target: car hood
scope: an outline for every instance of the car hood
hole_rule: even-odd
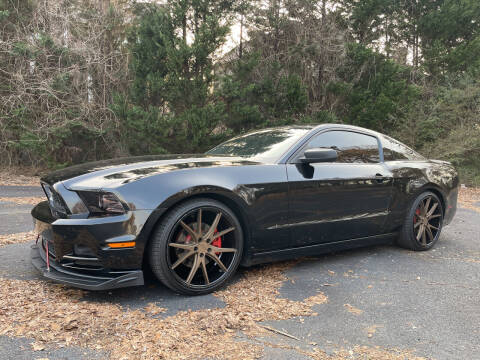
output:
[[[41,178],[41,181],[53,185],[57,183],[62,182],[65,187],[72,190],[114,188],[147,177],[163,173],[187,169],[191,168],[229,166],[252,165],[257,163],[240,157],[218,156],[200,154],[184,155],[160,155],[119,158],[82,164],[55,171]]]

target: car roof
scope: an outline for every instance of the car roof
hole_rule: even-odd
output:
[[[259,129],[255,129],[243,134],[237,136],[239,137],[251,133],[264,131],[275,130],[279,130],[284,129],[282,130],[295,129],[301,129],[310,130],[316,132],[319,130],[332,128],[333,129],[340,129],[347,130],[358,131],[371,134],[377,136],[383,136],[383,134],[376,131],[361,127],[347,124],[335,123],[326,123],[322,124],[310,124],[288,125]]]
[[[328,123],[326,124],[320,124],[316,126],[312,129],[316,130],[325,129],[333,128],[331,129],[336,129],[349,130],[362,132],[371,134],[377,136],[382,136],[384,135],[376,131],[361,127],[347,124],[333,123]]]
[[[335,123],[325,123],[323,124],[318,124],[294,125],[290,125],[275,127],[267,128],[253,131],[257,131],[267,130],[284,129],[301,129],[310,130],[314,132],[324,129],[339,129],[346,130],[357,131],[370,134],[376,136],[380,137],[385,135],[376,131],[361,127],[347,124]]]

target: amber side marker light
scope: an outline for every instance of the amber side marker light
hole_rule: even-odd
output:
[[[110,243],[107,245],[111,248],[122,248],[135,247],[136,242],[134,241],[130,241],[132,242],[124,242]]]

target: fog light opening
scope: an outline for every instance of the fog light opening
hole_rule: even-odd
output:
[[[96,255],[93,250],[88,247],[88,246],[81,244],[75,244],[73,248],[73,252],[75,256],[88,257],[96,257]]]

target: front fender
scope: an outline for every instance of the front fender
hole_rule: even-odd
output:
[[[245,236],[248,243],[244,248],[248,251],[258,251],[274,247],[286,247],[289,243],[289,233],[284,230],[271,230],[274,225],[288,223],[288,187],[285,166],[279,165],[263,164],[259,165],[210,168],[200,168],[180,170],[149,177],[130,183],[116,189],[122,199],[133,209],[147,209],[154,210],[152,215],[166,211],[176,204],[192,197],[207,196],[223,202],[235,212],[243,223]]]
[[[237,186],[232,190],[222,187],[214,185],[201,185],[197,186],[193,186],[180,191],[172,195],[160,204],[158,208],[169,208],[182,201],[189,198],[203,195],[208,196],[217,196],[225,198],[232,202],[245,213],[247,212],[247,207],[248,203],[245,199],[244,193],[239,190],[239,186]]]

